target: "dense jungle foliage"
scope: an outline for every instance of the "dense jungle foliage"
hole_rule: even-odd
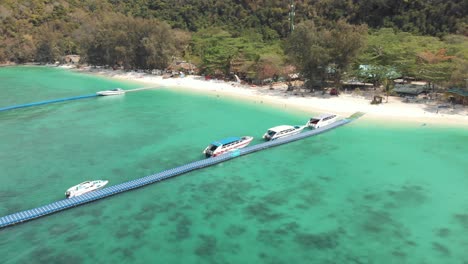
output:
[[[291,34],[289,16],[290,0],[81,0],[1,0],[0,5],[0,62],[14,62],[19,63],[34,62],[47,63],[59,61],[67,54],[79,54],[82,63],[123,67],[127,69],[164,69],[176,59],[183,59],[197,65],[201,73],[227,76],[235,72],[244,79],[260,80],[285,76],[297,70],[308,81],[309,87],[322,87],[326,81],[338,82],[345,78],[357,77],[377,84],[394,75],[407,76],[429,80],[434,83],[464,86],[468,73],[468,0],[411,0],[361,0],[310,0],[292,1],[295,5],[295,29]],[[358,65],[367,65],[365,70]]]

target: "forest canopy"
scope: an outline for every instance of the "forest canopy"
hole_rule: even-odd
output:
[[[202,73],[228,75],[234,72],[245,79],[254,80],[287,76],[291,67],[297,70],[312,83],[319,84],[331,79],[336,82],[345,77],[356,76],[377,83],[389,76],[389,72],[397,72],[401,75],[429,79],[434,82],[462,85],[468,74],[467,70],[468,2],[461,0],[438,0],[388,1],[374,0],[352,1],[330,0],[308,0],[294,1],[296,30],[290,33],[290,1],[228,0],[66,0],[3,0],[0,5],[0,62],[24,63],[29,62],[52,63],[70,54],[80,55],[82,63],[122,67],[126,69],[164,69],[176,58],[188,60],[197,65]],[[367,72],[360,70],[359,65],[368,65]]]

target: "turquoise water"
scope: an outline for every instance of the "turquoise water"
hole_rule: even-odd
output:
[[[384,126],[364,120],[358,121],[312,138],[252,154],[126,193],[8,228],[0,230],[0,257],[2,263],[319,263],[468,263],[467,245],[468,241],[468,129],[459,128],[396,124]],[[0,216],[63,199],[66,188],[88,179],[107,179],[114,185],[203,158],[202,151],[211,141],[230,136],[252,135],[258,144],[265,129],[282,124],[303,124],[312,113],[288,112],[263,105],[240,102],[220,97],[189,94],[167,89],[159,89],[128,93],[124,96],[102,97],[0,112]],[[90,93],[114,87],[129,89],[142,86],[51,68],[29,67],[0,68],[0,107]]]

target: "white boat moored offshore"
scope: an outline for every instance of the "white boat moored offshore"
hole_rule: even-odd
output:
[[[125,94],[125,90],[124,90],[120,88],[115,88],[115,89],[100,91],[95,94],[102,96],[117,95]]]
[[[262,137],[266,140],[273,140],[284,137],[289,136],[291,136],[299,133],[306,127],[304,126],[300,126],[280,125],[282,126],[277,126],[269,129]]]
[[[203,152],[206,156],[207,157],[214,157],[236,149],[242,148],[247,146],[253,139],[253,137],[249,136],[244,136],[242,137],[232,137],[226,138],[218,141],[212,142],[208,147],[207,146]]]
[[[316,129],[320,127],[326,126],[335,122],[336,120],[337,122],[338,115],[332,114],[325,114],[317,117],[313,117],[307,122],[307,126],[310,128],[312,128]]]
[[[71,198],[77,196],[93,191],[97,190],[105,186],[108,182],[107,180],[96,180],[92,181],[86,181],[72,187],[68,189],[65,193],[65,194],[67,198]]]

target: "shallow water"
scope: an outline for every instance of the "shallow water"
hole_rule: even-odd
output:
[[[139,189],[22,224],[0,230],[0,254],[3,263],[104,263],[147,263],[153,260],[159,263],[467,263],[468,224],[468,133],[467,129],[395,124],[387,127],[361,120],[350,124],[311,138],[255,153]],[[114,185],[203,158],[201,151],[212,141],[230,136],[250,135],[255,137],[253,144],[261,142],[261,135],[270,127],[282,124],[303,124],[312,113],[289,112],[254,103],[244,103],[214,96],[194,95],[166,89],[159,89],[129,93],[123,96],[93,98],[0,112],[0,216],[46,204],[64,198],[63,192],[71,186],[88,179],[108,179]],[[0,68],[0,107],[90,93],[116,87],[128,89],[142,86],[52,68],[32,67]]]

